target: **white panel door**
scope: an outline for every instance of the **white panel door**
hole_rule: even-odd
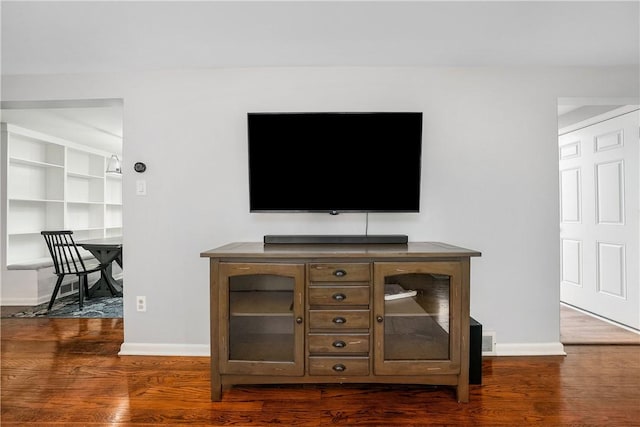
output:
[[[639,157],[640,123],[640,112],[636,110],[559,136],[561,260],[561,301],[636,329],[640,329],[640,228],[639,224],[640,192]]]

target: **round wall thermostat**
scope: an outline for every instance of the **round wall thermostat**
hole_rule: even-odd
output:
[[[136,162],[134,165],[134,170],[139,173],[146,171],[146,166],[144,163],[140,162]]]

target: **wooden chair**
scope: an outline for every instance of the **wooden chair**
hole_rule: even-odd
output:
[[[88,275],[93,272],[106,271],[107,265],[98,262],[94,260],[84,260],[72,236],[73,231],[67,230],[60,231],[41,231],[44,238],[53,261],[55,272],[58,278],[52,295],[47,310],[51,310],[65,275],[77,275],[79,282],[79,307],[82,311],[85,293],[89,299],[88,284]]]

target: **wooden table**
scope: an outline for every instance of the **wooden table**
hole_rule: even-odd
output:
[[[102,238],[79,241],[76,244],[88,251],[100,262],[108,265],[106,273],[102,272],[100,278],[89,290],[89,297],[100,296],[122,296],[122,290],[120,284],[112,277],[112,263],[115,261],[122,269],[122,236]]]

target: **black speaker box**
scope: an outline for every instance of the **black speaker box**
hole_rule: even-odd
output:
[[[474,319],[470,317],[470,343],[469,384],[482,384],[482,325]]]

